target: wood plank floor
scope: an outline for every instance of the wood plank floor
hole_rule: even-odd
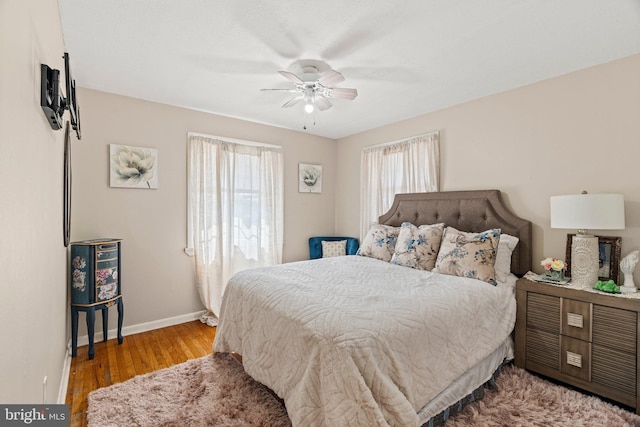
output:
[[[87,425],[86,414],[88,403],[88,393],[99,388],[125,381],[137,375],[150,372],[204,356],[212,352],[212,345],[216,329],[208,326],[197,320],[191,322],[124,337],[123,344],[118,345],[117,338],[95,344],[95,358],[88,361],[87,346],[79,347],[77,355],[72,361],[66,398],[66,404],[70,405],[71,418],[70,427],[81,427]]]

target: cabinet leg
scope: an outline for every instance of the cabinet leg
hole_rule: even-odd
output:
[[[89,342],[88,355],[88,359],[91,360],[94,358],[95,349],[94,348],[94,335],[95,313],[95,309],[89,309],[86,313],[86,317],[88,336]]]
[[[123,339],[122,332],[122,328],[124,313],[124,307],[123,302],[121,297],[118,301],[118,307],[117,305],[118,315],[118,327],[117,331],[118,343],[122,345]]]
[[[107,332],[108,326],[108,308],[104,308],[100,311],[102,311],[102,323],[103,337],[103,341],[106,342],[108,338],[108,330]]]
[[[71,318],[72,340],[72,357],[77,357],[77,345],[78,323],[78,310],[72,306],[71,309]]]

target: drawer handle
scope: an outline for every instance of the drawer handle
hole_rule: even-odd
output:
[[[104,245],[99,245],[98,248],[100,250],[112,250],[117,248],[117,245],[115,244],[102,244]]]
[[[572,313],[567,313],[567,325],[579,328],[583,328],[583,316],[578,314]]]
[[[566,353],[567,360],[567,364],[570,365],[580,368],[582,368],[582,356],[579,354],[568,351]]]

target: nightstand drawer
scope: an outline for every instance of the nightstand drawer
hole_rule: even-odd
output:
[[[527,310],[526,314],[527,324],[527,328],[532,328],[557,334],[560,332],[560,298],[534,293],[529,293],[527,301]]]
[[[599,384],[607,387],[614,388],[631,396],[636,396],[636,386],[637,382],[636,375],[637,370],[636,363],[636,356],[631,354],[617,351],[599,345],[593,344],[592,349],[592,383]]]
[[[591,343],[562,335],[561,340],[561,372],[574,377],[582,379],[586,381],[590,381],[591,375]]]
[[[631,354],[635,356],[637,352],[636,346],[637,326],[637,313],[632,311],[598,305],[594,305],[593,312],[594,319],[593,332],[593,342],[599,345],[608,347]]]
[[[562,299],[562,335],[573,337],[585,341],[591,341],[591,303],[564,298]]]
[[[560,337],[556,334],[534,329],[527,329],[526,340],[526,361],[538,363],[552,368],[558,370],[560,367]]]

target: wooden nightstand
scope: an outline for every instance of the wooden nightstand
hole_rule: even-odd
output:
[[[535,282],[525,279],[518,279],[516,287],[517,313],[515,339],[515,360],[516,366],[535,372],[635,408],[640,415],[639,381],[638,368],[640,364],[638,342],[640,299],[619,297],[563,286]]]

